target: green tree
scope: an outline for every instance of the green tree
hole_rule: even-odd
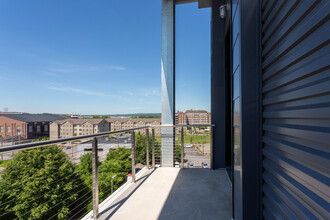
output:
[[[12,160],[7,163],[1,176],[0,185],[0,204],[4,204],[0,207],[0,219],[11,219],[15,218],[24,219],[49,219],[53,217],[59,219],[64,219],[76,214],[82,208],[73,210],[78,204],[81,205],[84,200],[90,196],[88,189],[79,175],[75,171],[75,165],[69,161],[67,155],[60,149],[56,146],[49,146],[28,150],[20,151]],[[79,200],[80,203],[74,203]]]
[[[106,160],[100,165],[99,170],[99,197],[101,201],[111,194],[111,184],[112,176],[117,175],[113,180],[113,184],[114,192],[125,180],[127,174],[131,172],[131,149],[128,149],[120,147],[114,150],[110,150],[107,155]]]
[[[122,147],[120,147],[114,150],[109,150],[108,155],[107,153],[106,161],[111,160],[124,160],[130,157],[131,155],[131,149],[127,149]]]
[[[91,189],[92,187],[92,153],[86,153],[88,154],[84,154],[80,159],[80,162],[76,169],[76,171],[82,178],[87,186]],[[101,164],[101,163],[98,159],[98,166],[102,165]]]
[[[36,142],[49,140],[49,137],[45,136],[41,137],[40,137],[34,140],[33,142]]]
[[[136,163],[139,163],[146,164],[146,145],[147,147],[146,135],[140,134],[141,133],[137,133],[135,136],[135,147]],[[149,157],[151,161],[152,151],[152,137],[153,136],[149,135]]]
[[[175,148],[175,162],[181,162],[181,145],[176,145]],[[184,155],[185,157],[185,152]]]

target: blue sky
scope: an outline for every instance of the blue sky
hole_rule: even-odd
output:
[[[160,67],[161,45],[161,0],[147,0],[143,2],[134,0],[106,0],[102,1],[82,0],[31,0],[27,1],[11,0],[1,0],[0,5],[0,86],[2,93],[0,100],[0,111],[7,107],[12,111],[39,113],[43,112],[60,113],[105,114],[149,112],[161,112],[161,87]],[[210,9],[198,9],[197,4],[177,5],[176,12],[176,104],[177,110],[196,109],[210,109]]]

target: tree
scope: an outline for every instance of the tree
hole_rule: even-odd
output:
[[[15,218],[24,219],[49,219],[53,217],[59,219],[63,219],[75,215],[82,208],[73,210],[78,204],[81,205],[84,200],[90,196],[88,189],[81,178],[75,171],[75,165],[68,160],[68,156],[60,149],[56,145],[21,151],[8,162],[1,176],[0,185],[0,204],[5,204],[0,207],[0,219],[11,219]],[[81,203],[74,203],[78,201]]]
[[[115,190],[120,187],[121,183],[125,181],[127,174],[131,172],[131,149],[128,149],[120,147],[114,150],[111,150],[108,152],[106,160],[100,165],[99,170],[99,197],[101,201],[107,197],[111,191],[111,180],[114,175],[117,177],[113,179],[114,189]]]
[[[135,147],[136,163],[139,163],[146,164],[146,135],[145,135],[138,133],[135,136]],[[149,135],[149,157],[151,160],[152,152],[152,137],[153,136]]]
[[[110,150],[107,155],[106,160],[106,161],[111,160],[124,160],[130,157],[131,155],[131,149],[127,149],[122,147],[118,147],[118,148],[114,150]]]
[[[76,171],[82,178],[87,186],[91,189],[92,187],[92,153],[86,153],[88,154],[84,154],[80,159],[80,162],[76,169]],[[98,159],[98,166],[102,165],[101,164],[101,163]]]
[[[41,137],[40,137],[32,141],[35,142],[44,141],[49,140],[49,137],[45,136]]]
[[[176,145],[175,148],[175,162],[180,162],[181,160],[181,145]],[[185,152],[184,155],[185,157]]]

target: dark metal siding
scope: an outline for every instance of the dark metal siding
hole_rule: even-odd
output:
[[[329,15],[330,5],[328,0],[264,0],[262,7],[262,30],[263,112],[263,215],[265,219],[329,219],[330,203],[330,85],[330,73],[329,69],[330,57],[329,37],[330,33]]]

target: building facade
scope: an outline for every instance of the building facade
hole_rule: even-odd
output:
[[[116,131],[121,130],[138,127],[148,126],[153,125],[157,126],[161,125],[161,119],[159,118],[108,118],[110,119],[105,119],[110,123],[111,131]],[[156,136],[161,134],[161,128],[159,127],[154,127]],[[145,129],[141,129],[143,130],[137,131],[138,132],[145,134]]]
[[[0,137],[5,138],[12,137],[17,137],[19,136],[24,139],[34,139],[40,137],[49,137],[49,124],[53,121],[65,118],[59,115],[41,114],[2,114],[0,117]]]
[[[330,2],[326,0],[294,1],[254,0],[162,0],[162,113],[168,125],[175,119],[175,5],[197,2],[200,8],[207,7],[211,12],[211,123],[215,125],[213,135],[212,167],[226,169],[233,185],[233,219],[329,219],[330,132],[330,73],[329,69],[330,53],[330,37],[329,20]],[[173,141],[163,141],[162,148],[167,153],[162,161],[171,161],[162,166],[174,166],[171,158],[174,148]]]
[[[175,124],[180,125],[187,125],[206,124],[210,124],[211,122],[211,113],[204,110],[186,110],[188,111],[184,112],[177,111],[175,115],[175,120],[176,118]]]
[[[76,136],[95,134],[98,133],[108,131],[110,130],[110,123],[108,122],[104,119],[65,119],[63,120],[55,121],[50,124],[50,139],[66,138]]]

